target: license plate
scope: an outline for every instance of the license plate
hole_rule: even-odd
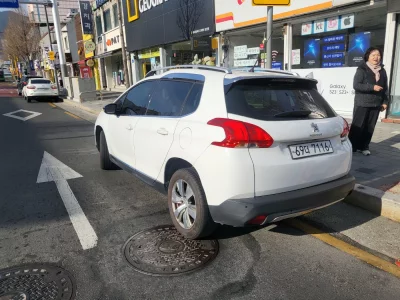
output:
[[[47,88],[38,88],[38,90],[50,90]]]
[[[334,152],[333,149],[331,142],[328,140],[324,141],[322,141],[306,143],[293,145],[289,145],[289,149],[293,160],[294,159],[306,158],[306,157],[322,155],[332,153]]]

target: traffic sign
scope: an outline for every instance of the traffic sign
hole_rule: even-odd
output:
[[[54,61],[55,59],[55,52],[54,51],[49,51],[48,54],[49,61],[50,60]]]
[[[0,8],[19,8],[19,5],[18,0],[0,0]]]
[[[289,6],[291,1],[289,0],[252,0],[253,5],[258,6],[256,5],[263,6]]]

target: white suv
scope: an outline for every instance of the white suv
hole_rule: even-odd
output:
[[[352,148],[347,136],[349,129],[347,122],[337,115],[318,92],[315,80],[274,72],[267,73],[233,72],[227,69],[212,67],[181,66],[161,74],[146,78],[130,88],[113,103],[104,107],[95,124],[96,145],[100,152],[100,161],[102,169],[113,169],[117,166],[135,175],[160,191],[167,193],[170,215],[175,226],[186,238],[195,239],[211,234],[217,223],[235,226],[260,225],[300,215],[335,203],[343,199],[353,190],[355,181],[349,173],[352,157]]]

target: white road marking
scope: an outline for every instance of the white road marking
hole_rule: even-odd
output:
[[[395,132],[391,132],[391,134],[400,134],[400,131],[393,131]]]
[[[2,115],[4,116],[13,118],[18,119],[24,121],[26,121],[33,118],[38,116],[42,114],[42,113],[30,111],[25,110],[21,109],[16,111],[4,114]],[[14,114],[18,113],[20,112],[29,113],[31,114],[25,117],[21,117]]]
[[[49,182],[54,181],[68,213],[73,226],[77,234],[81,244],[84,250],[92,248],[97,245],[98,238],[93,228],[90,224],[88,220],[80,206],[67,181],[69,179],[84,177],[64,164],[45,151],[44,153],[37,179],[37,183]]]

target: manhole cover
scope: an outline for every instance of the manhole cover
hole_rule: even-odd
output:
[[[72,276],[65,270],[55,266],[39,264],[37,265],[29,265],[16,267],[0,270],[0,300],[68,300],[73,299],[74,292],[74,286]]]
[[[215,258],[218,253],[218,242],[215,240],[189,240],[184,238],[173,226],[167,225],[152,228],[138,233],[131,237],[124,245],[124,254],[129,263],[138,271],[149,275],[164,276],[176,275],[193,271],[204,266]]]

